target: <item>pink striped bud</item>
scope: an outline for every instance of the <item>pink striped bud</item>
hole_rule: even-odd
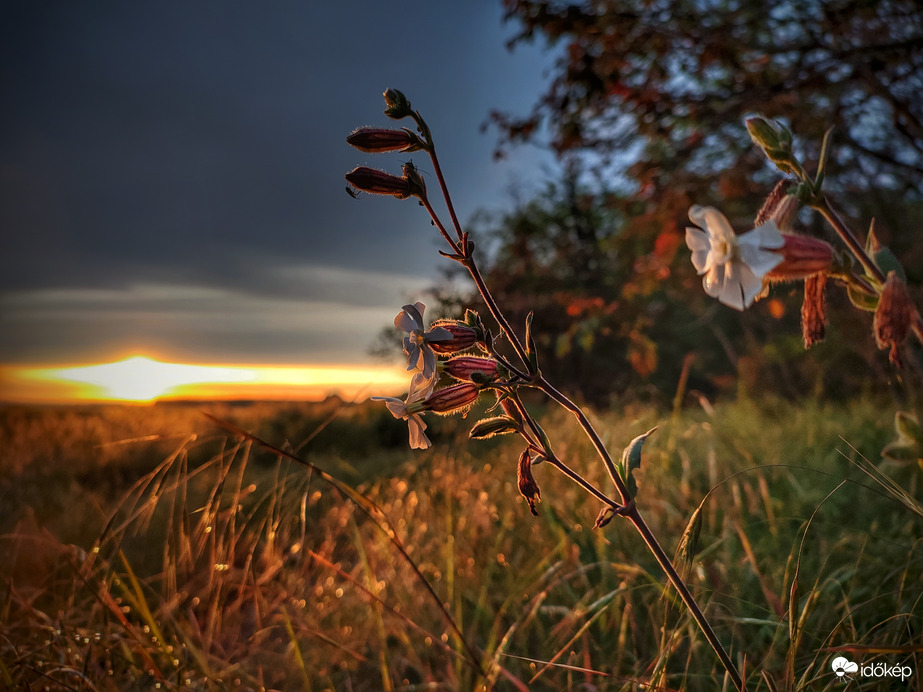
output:
[[[807,236],[782,233],[785,243],[783,247],[777,250],[771,250],[783,255],[783,261],[769,272],[765,276],[771,280],[799,280],[818,273],[828,273],[833,267],[833,248],[823,240]]]
[[[409,197],[412,193],[411,183],[404,177],[398,177],[370,167],[359,166],[345,176],[347,182],[357,189],[372,194],[391,195],[403,199]]]
[[[471,383],[462,383],[438,390],[431,394],[423,403],[425,409],[438,414],[447,414],[460,412],[464,413],[477,399],[481,390],[481,386]]]
[[[411,152],[420,150],[422,143],[418,137],[405,129],[398,130],[383,128],[364,127],[356,130],[346,138],[348,144],[364,152],[376,153],[396,151],[401,152]]]
[[[431,327],[440,327],[445,329],[452,334],[452,339],[432,342],[430,345],[433,351],[439,354],[446,355],[468,350],[479,340],[478,332],[473,328],[455,320],[436,320]]]
[[[484,376],[484,380],[489,380],[495,378],[498,373],[498,363],[492,359],[475,356],[457,356],[448,360],[443,363],[443,371],[447,374],[456,379],[461,381],[474,382],[473,377],[474,373],[480,373]]]

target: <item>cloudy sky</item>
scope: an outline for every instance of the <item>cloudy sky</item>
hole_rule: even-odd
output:
[[[402,89],[429,121],[461,217],[510,204],[509,187],[537,185],[553,167],[550,156],[536,147],[515,149],[504,163],[491,159],[497,133],[478,131],[492,108],[526,113],[544,86],[553,56],[537,47],[504,48],[515,27],[503,24],[500,0],[453,3],[424,1],[300,2],[40,2],[26,0],[3,3],[0,15],[0,364],[93,363],[145,352],[178,363],[360,363],[374,334],[437,276],[439,244],[424,212],[411,202],[346,195],[343,174],[358,164],[399,171],[401,156],[379,158],[350,149],[343,139],[357,125],[388,125],[380,93],[388,86]]]

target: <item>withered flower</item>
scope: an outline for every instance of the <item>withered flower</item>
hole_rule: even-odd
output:
[[[900,349],[906,338],[916,316],[916,310],[905,282],[893,270],[888,273],[874,317],[873,326],[876,342],[879,349],[889,349],[889,361],[899,369],[903,364]]]
[[[806,349],[824,340],[825,334],[826,319],[825,296],[826,274],[818,273],[806,278],[804,284],[804,300],[801,311],[801,319],[804,344]]]
[[[541,502],[541,491],[533,476],[531,471],[532,461],[528,450],[524,450],[519,459],[517,477],[519,491],[529,504],[530,510],[533,516],[539,516],[535,506],[537,502]]]

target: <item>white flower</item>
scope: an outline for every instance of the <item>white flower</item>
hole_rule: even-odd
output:
[[[435,383],[435,378],[427,378],[422,373],[418,373],[413,376],[406,400],[389,397],[372,396],[371,400],[382,401],[386,402],[386,406],[395,418],[408,420],[410,445],[412,449],[426,449],[431,446],[431,442],[424,433],[427,426],[422,417],[423,406],[418,405],[431,394]]]
[[[408,370],[419,370],[427,379],[434,380],[436,367],[436,355],[429,346],[429,342],[450,340],[454,337],[451,332],[441,327],[435,327],[426,332],[423,320],[423,313],[426,307],[422,302],[418,302],[413,305],[405,305],[400,313],[395,318],[394,323],[396,327],[410,334],[403,341],[403,348],[408,360]]]
[[[691,227],[686,227],[686,244],[692,252],[692,262],[699,275],[704,275],[703,284],[706,293],[723,303],[738,310],[743,310],[751,304],[762,290],[764,276],[784,260],[782,254],[771,251],[782,248],[785,242],[773,219],[752,230],[737,236],[724,215],[715,208],[695,205],[689,209],[689,219],[704,229]]]

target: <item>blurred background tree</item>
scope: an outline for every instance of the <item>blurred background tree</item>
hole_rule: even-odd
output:
[[[799,326],[801,284],[773,288],[771,295],[740,315],[705,296],[683,241],[691,204],[718,205],[740,232],[752,228],[754,216],[779,176],[747,136],[744,119],[759,112],[791,127],[803,162],[815,162],[825,130],[834,125],[834,147],[825,184],[861,236],[874,216],[878,235],[899,254],[915,289],[923,282],[923,203],[923,7],[917,0],[607,0],[581,3],[505,0],[506,19],[519,27],[509,46],[541,38],[562,49],[546,91],[528,115],[493,112],[485,126],[499,129],[498,157],[517,144],[547,139],[563,163],[563,175],[530,201],[519,202],[512,212],[493,218],[481,216],[471,226],[479,238],[492,237],[486,278],[519,325],[531,309],[539,332],[545,335],[543,368],[574,393],[597,405],[610,404],[613,394],[671,399],[685,363],[690,366],[689,387],[708,393],[734,387],[770,390],[788,396],[810,393],[847,394],[892,380],[885,357],[874,350],[870,315],[856,312],[834,286],[827,288],[831,306],[827,341],[804,353]],[[472,294],[445,286],[437,291],[442,315],[472,302]],[[817,217],[803,212],[800,218],[807,231],[834,240]]]

